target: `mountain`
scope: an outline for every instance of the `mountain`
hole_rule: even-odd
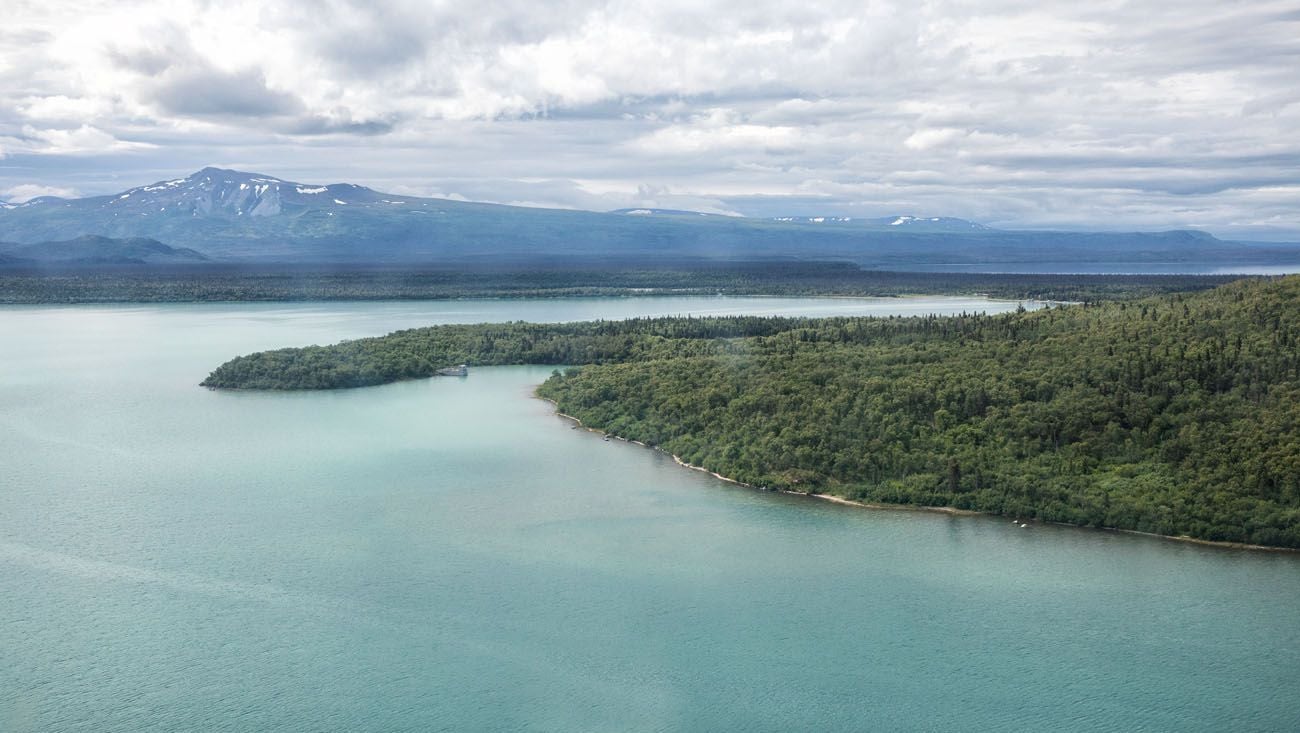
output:
[[[774,217],[772,221],[878,230],[894,230],[900,232],[954,233],[988,232],[994,230],[989,227],[963,219],[950,217],[917,217],[909,215],[898,215],[881,218],[863,218],[827,216],[801,217]]]
[[[208,261],[207,257],[192,249],[172,247],[152,239],[144,238],[115,239],[92,235],[86,235],[69,240],[22,244],[0,242],[0,264],[57,264],[61,265],[106,264],[188,264]]]
[[[963,219],[950,217],[918,217],[907,215],[898,215],[882,218],[866,218],[839,216],[790,216],[770,217],[764,221],[815,226],[902,232],[949,233],[966,233],[995,231],[989,227]],[[686,210],[651,208],[623,208],[608,212],[625,216],[648,217],[710,217],[723,215]]]
[[[700,217],[721,216],[723,215],[695,211],[670,209],[650,208],[625,208],[612,211],[608,213],[629,216],[645,217],[649,216],[662,217],[666,216],[671,217]]]
[[[1177,271],[1192,268],[1276,265],[1280,261],[1300,263],[1300,246],[1223,242],[1204,232],[1184,231],[1137,233],[1021,231],[996,230],[960,219],[903,215],[881,219],[818,217],[755,219],[659,209],[630,209],[600,212],[529,208],[387,194],[351,183],[303,184],[266,175],[206,167],[190,176],[132,188],[113,195],[74,199],[43,197],[0,209],[0,240],[26,244],[70,241],[86,235],[117,239],[150,238],[187,253],[226,262],[337,263],[447,263],[577,258],[584,261],[644,261],[665,258],[757,259],[772,258],[834,259],[886,270],[940,269],[1002,271],[1041,267],[1048,260],[1056,271],[1131,271],[1156,265]]]
[[[322,186],[308,186],[268,176],[208,167],[188,177],[133,188],[116,195],[81,200],[81,206],[97,207],[114,216],[182,216],[210,218],[293,216],[319,209],[333,210],[348,205],[370,206],[413,203],[421,200],[378,193],[365,187],[345,183]]]

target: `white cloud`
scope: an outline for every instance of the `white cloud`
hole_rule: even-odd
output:
[[[22,116],[36,123],[68,123],[84,120],[105,114],[109,111],[109,106],[103,99],[88,97],[71,97],[62,94],[39,97],[31,97],[18,103],[17,110]]]
[[[798,128],[791,126],[776,126],[731,122],[711,116],[691,123],[663,127],[647,135],[632,141],[632,146],[642,152],[654,155],[692,155],[724,152],[751,151],[757,155],[765,153],[795,151],[800,144],[803,136]]]
[[[926,150],[942,146],[967,136],[969,131],[952,128],[927,128],[915,132],[902,142],[906,148],[917,150]]]
[[[19,184],[0,191],[0,197],[11,203],[23,203],[34,198],[45,196],[54,196],[64,198],[74,198],[80,195],[76,188],[49,186],[37,184]]]
[[[93,155],[149,149],[157,146],[147,143],[121,140],[99,128],[89,125],[84,125],[70,129],[41,129],[26,124],[22,129],[23,135],[27,143],[25,151],[42,155]]]

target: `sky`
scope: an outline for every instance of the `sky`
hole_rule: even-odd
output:
[[[1122,230],[1200,229],[1239,239],[1300,239],[1300,1],[1148,0],[837,2],[667,0],[628,2],[586,0],[219,2],[213,0],[7,0],[0,23],[0,199],[103,194],[187,174],[208,165],[258,172],[305,183],[353,182],[388,192],[527,205],[604,210],[626,207],[676,208],[750,216],[956,216],[999,227]]]

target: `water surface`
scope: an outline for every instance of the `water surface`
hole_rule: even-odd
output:
[[[436,322],[575,319],[692,312],[860,313],[871,309],[984,310],[993,304],[958,299],[865,301],[762,298],[0,308],[0,687],[0,731],[265,730],[1300,730],[1300,557],[1222,550],[1119,534],[901,511],[866,511],[739,488],[675,466],[665,455],[575,430],[529,393],[550,368],[478,368],[467,379],[433,379],[337,393],[215,393],[194,386],[211,368],[234,354],[291,344],[324,343]]]
[[[1272,276],[1300,273],[1300,262],[1291,256],[1274,261],[1237,263],[1172,261],[1168,262],[1150,261],[1086,261],[997,262],[989,263],[944,263],[907,265],[907,270],[917,272],[1046,275],[1077,274],[1100,275],[1260,275]]]

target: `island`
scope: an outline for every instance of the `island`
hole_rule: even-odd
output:
[[[1220,542],[1300,549],[1300,277],[1245,279],[1206,291],[988,315],[905,318],[665,318],[559,324],[516,323],[436,326],[331,345],[269,351],[236,358],[216,368],[202,384],[220,389],[325,389],[357,387],[431,376],[448,365],[546,364],[560,366],[537,392],[590,427],[669,452],[686,463],[756,487],[832,496],[859,502],[939,507]]]

